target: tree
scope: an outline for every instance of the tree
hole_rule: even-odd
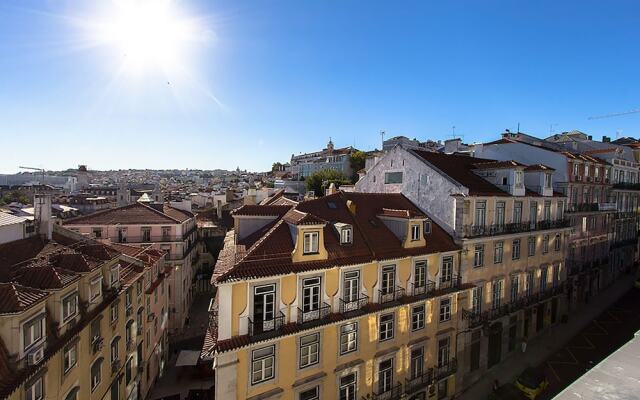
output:
[[[358,178],[358,171],[364,168],[367,156],[365,152],[358,150],[351,154],[350,159],[350,165],[353,173],[351,177],[352,183],[357,182]]]
[[[274,162],[272,165],[272,172],[281,171],[283,166],[282,163],[278,162]]]
[[[334,183],[338,187],[343,184],[349,184],[350,182],[346,176],[342,172],[331,169],[323,169],[316,172],[309,176],[305,180],[305,186],[308,191],[313,191],[317,197],[324,196],[325,189],[328,188],[331,183]]]

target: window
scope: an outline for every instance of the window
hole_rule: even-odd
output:
[[[579,164],[575,163],[573,165],[573,175],[578,175],[578,165]]]
[[[529,271],[526,275],[526,292],[527,296],[531,296],[533,294],[534,280],[534,273],[533,271]]]
[[[451,318],[451,298],[442,298],[440,301],[440,306],[439,321],[442,322],[449,321]]]
[[[504,226],[505,222],[505,203],[504,201],[500,201],[496,203],[496,209],[495,224],[500,227]]]
[[[171,227],[161,227],[161,232],[163,241],[167,241],[170,240],[171,232]]]
[[[321,277],[314,277],[312,278],[303,279],[302,288],[302,309],[304,313],[306,313],[314,311],[319,310],[320,306],[321,282]]]
[[[482,299],[483,287],[481,286],[477,286],[472,289],[472,312],[475,314],[480,314],[482,311]]]
[[[543,212],[544,216],[544,221],[550,221],[551,219],[551,201],[545,201],[544,204]]]
[[[379,363],[378,376],[378,394],[385,393],[391,390],[393,383],[393,359],[389,359]]]
[[[381,294],[384,295],[393,293],[395,289],[395,266],[384,266],[382,269],[381,290]]]
[[[386,172],[385,175],[385,184],[401,184],[403,181],[403,172]]]
[[[523,172],[521,171],[515,171],[515,187],[518,188],[522,187],[523,183]]]
[[[126,385],[129,385],[133,377],[132,370],[133,357],[130,357],[127,361],[125,365],[125,379]]]
[[[424,304],[413,306],[411,317],[411,327],[412,331],[417,331],[415,330],[423,329],[425,325],[425,308]]]
[[[150,242],[151,240],[151,228],[149,227],[142,227],[141,229],[142,237],[142,241],[145,242]]]
[[[136,282],[136,295],[139,296],[142,294],[143,286],[143,281],[144,280],[140,279]]]
[[[352,242],[352,228],[345,228],[341,229],[341,244],[351,244]]]
[[[358,322],[351,322],[340,327],[340,354],[343,355],[357,350],[358,344]]]
[[[442,261],[441,272],[440,283],[452,282],[453,264],[453,257],[451,256],[445,256],[447,257],[443,257]]]
[[[421,288],[426,286],[427,261],[419,261],[415,263],[414,270],[414,288]]]
[[[500,241],[494,243],[494,263],[496,264],[498,263],[502,263],[503,259],[503,245],[504,245],[502,241]]]
[[[355,373],[351,373],[351,374],[344,376],[340,378],[339,395],[339,400],[357,400],[357,378]]]
[[[561,249],[561,238],[560,234],[556,234],[555,236],[554,245],[554,250],[556,251],[560,251]]]
[[[111,348],[110,359],[111,363],[113,363],[119,359],[119,342],[120,338],[119,336],[115,338],[114,338],[111,343]]]
[[[482,244],[476,244],[474,247],[474,267],[482,267],[484,263],[484,245]]]
[[[448,337],[438,340],[438,367],[442,367],[449,364],[450,352],[450,340]]]
[[[520,239],[515,239],[517,240],[513,240],[512,245],[512,259],[515,260],[519,259],[520,257]]]
[[[111,268],[110,273],[110,286],[113,287],[117,285],[119,281],[120,264],[117,265]]]
[[[536,247],[535,241],[535,237],[529,237],[528,240],[528,256],[530,256],[530,257],[535,255],[535,245]]]
[[[424,234],[427,235],[431,233],[431,221],[427,220],[428,221],[424,221]]]
[[[531,200],[530,205],[530,216],[529,218],[530,222],[530,226],[534,229],[537,224],[537,202]]]
[[[516,301],[517,301],[519,288],[519,280],[518,276],[512,276],[511,278],[510,293],[510,300],[512,303]]]
[[[300,392],[299,396],[299,400],[319,400],[320,398],[320,391],[319,386],[315,386],[315,387]]]
[[[541,272],[540,277],[540,292],[542,292],[546,290],[547,286],[547,268],[543,268],[539,271]]]
[[[470,354],[471,352],[470,363],[470,370],[473,371],[477,370],[480,366],[481,334],[481,330],[477,330],[472,332],[471,337],[471,349]]]
[[[380,332],[380,341],[384,341],[393,338],[394,334],[394,314],[393,313],[389,314],[385,314],[380,316],[379,328]]]
[[[104,359],[100,358],[91,366],[91,390],[94,391],[101,381],[101,368],[103,360]]]
[[[305,232],[304,235],[303,254],[314,254],[318,253],[319,232]]]
[[[252,353],[252,367],[251,371],[252,375],[252,384],[256,384],[262,382],[272,379],[274,376],[275,352],[275,346],[270,346],[261,349],[253,350]]]
[[[498,280],[493,282],[492,287],[492,307],[494,310],[499,308],[501,307],[502,297],[502,285],[503,281],[502,280]]]
[[[304,368],[313,365],[317,364],[319,361],[319,357],[320,333],[315,333],[307,336],[300,337],[299,348],[299,353],[300,357],[299,362],[300,368]]]
[[[117,239],[119,243],[126,243],[127,241],[127,229],[125,228],[119,228],[118,231],[118,239]]]
[[[77,302],[78,300],[77,295],[75,292],[63,298],[62,303],[62,317],[64,323],[77,314]]]
[[[359,297],[359,292],[360,288],[359,281],[359,271],[344,272],[343,295],[343,300],[345,303],[349,303],[357,301]],[[346,310],[351,312],[351,309]],[[349,308],[349,305],[345,306]]]
[[[478,201],[477,203],[476,201],[475,218],[475,226],[478,227],[484,227],[486,222],[486,201]]]
[[[411,227],[411,240],[414,241],[420,240],[420,225],[416,224],[412,224]]]
[[[65,347],[64,350],[63,368],[65,373],[75,366],[77,362],[77,345],[73,344]]]
[[[64,399],[67,400],[77,400],[78,398],[79,386],[75,386],[66,396]]]
[[[93,237],[97,239],[103,238],[102,237],[102,228],[94,228],[92,229]]]
[[[542,253],[545,254],[549,252],[549,236],[548,234],[543,236],[543,246]]]
[[[26,397],[25,395],[26,400],[39,400],[44,398],[43,376],[37,378],[33,383],[26,388]]]
[[[113,323],[117,321],[118,317],[118,302],[113,302],[115,303],[111,304],[110,311],[110,322]]]
[[[23,333],[24,349],[25,351],[33,345],[43,339],[45,332],[44,319],[43,315],[35,318],[31,320],[24,324],[23,329]]]
[[[415,379],[423,375],[424,361],[424,347],[420,346],[411,350],[410,373],[411,379]]]
[[[552,183],[551,178],[552,180],[552,175],[549,173],[545,173],[544,178],[544,187],[545,189],[549,189],[552,187]]]
[[[523,204],[522,201],[515,201],[514,204],[513,219],[513,223],[519,224],[522,223],[522,208]]]
[[[99,297],[102,293],[101,294],[102,286],[102,278],[103,277],[99,276],[90,282],[90,301],[93,301]]]

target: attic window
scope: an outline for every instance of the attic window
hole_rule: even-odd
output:
[[[414,241],[420,240],[420,225],[418,224],[412,224],[411,227],[411,240]]]
[[[318,253],[319,232],[304,232],[303,253],[306,254],[314,254]]]
[[[507,177],[502,177],[502,185],[507,185],[508,181],[507,182]]]
[[[424,228],[423,230],[425,235],[430,234],[431,232],[431,221],[427,220],[428,221],[424,221]]]
[[[340,234],[340,238],[341,244],[352,244],[353,240],[352,228],[349,226],[342,228]]]

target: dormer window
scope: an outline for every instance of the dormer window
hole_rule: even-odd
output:
[[[66,322],[77,314],[77,306],[78,298],[77,293],[73,293],[62,299],[62,318],[63,322]]]
[[[45,320],[44,315],[41,315],[29,321],[23,325],[23,338],[24,350],[28,349],[35,343],[40,341],[44,336],[45,332],[45,328],[44,324]]]
[[[345,227],[341,229],[340,237],[341,243],[342,244],[352,244],[353,239],[352,236],[352,229],[349,225],[349,227]]]
[[[306,254],[314,254],[318,253],[319,232],[304,232],[303,253]]]
[[[110,269],[110,286],[112,287],[116,286],[119,281],[120,264],[119,266],[119,264]]]
[[[515,187],[522,187],[523,183],[523,172],[521,171],[515,171]]]
[[[414,241],[420,240],[420,225],[418,224],[412,224],[411,227],[411,240]]]
[[[552,185],[551,178],[552,180],[552,177],[550,173],[545,173],[544,176],[544,188],[546,189],[550,189]]]
[[[431,221],[427,220],[425,221],[424,222],[424,234],[426,235],[431,233]]]

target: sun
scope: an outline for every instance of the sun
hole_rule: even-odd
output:
[[[202,33],[197,25],[196,20],[187,18],[179,11],[172,0],[124,0],[113,2],[113,6],[109,13],[100,20],[95,26],[95,34],[97,41],[110,47],[116,57],[122,57],[122,70],[129,73],[140,73],[158,69],[165,73],[184,68],[189,58],[189,50],[195,42],[202,40]]]

